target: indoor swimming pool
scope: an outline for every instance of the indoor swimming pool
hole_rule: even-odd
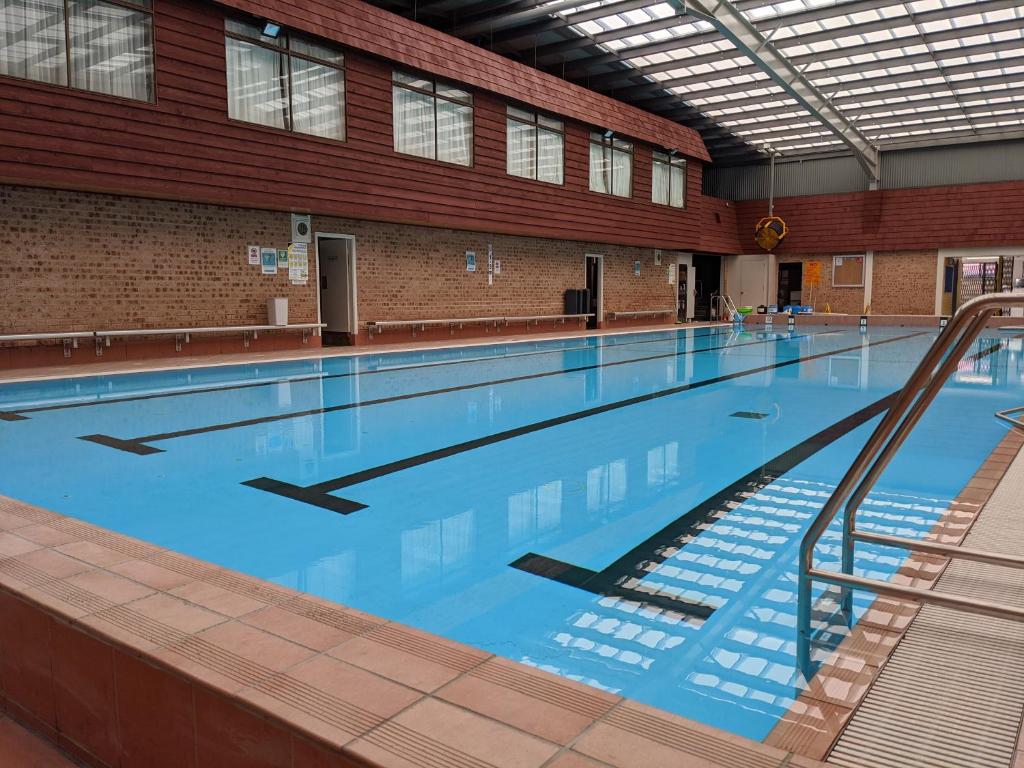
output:
[[[758,740],[764,739],[802,690],[796,668],[796,557],[802,534],[938,330],[812,326],[791,331],[710,327],[118,375],[0,384],[0,493],[240,571],[420,628]],[[874,490],[857,519],[864,530],[918,537],[930,530],[1007,430],[993,412],[1024,404],[1024,341],[1019,333],[992,330],[979,340]],[[859,545],[855,566],[866,577],[887,578],[903,563],[903,551]],[[837,530],[819,546],[819,563],[838,568]],[[861,593],[859,611],[872,599]]]

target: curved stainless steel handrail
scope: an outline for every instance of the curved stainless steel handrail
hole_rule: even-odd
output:
[[[860,539],[907,549],[1024,568],[1024,559],[950,546],[855,531],[856,512],[865,497],[986,325],[988,319],[999,308],[1024,304],[1024,292],[1016,292],[984,295],[964,304],[940,333],[817,516],[801,541],[798,568],[798,665],[806,680],[813,675],[810,653],[811,639],[812,582],[816,580],[840,586],[840,606],[848,621],[852,621],[852,589],[859,588],[906,599],[936,603],[965,610],[1024,620],[1024,610],[1015,607],[993,604],[853,575],[854,542]],[[845,501],[846,505],[843,526],[841,573],[814,569],[814,548]]]

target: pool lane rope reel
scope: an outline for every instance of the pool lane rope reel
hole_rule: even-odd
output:
[[[780,153],[770,149],[769,207],[768,216],[759,220],[755,226],[754,240],[763,249],[770,252],[787,236],[789,229],[784,220],[780,217],[774,216],[774,197],[775,163],[776,158]]]

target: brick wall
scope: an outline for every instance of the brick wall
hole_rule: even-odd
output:
[[[562,314],[566,289],[585,287],[585,255],[603,255],[604,304],[604,312],[667,308],[674,306],[674,286],[667,283],[667,265],[654,266],[654,250],[596,243],[510,236],[314,216],[315,231],[356,235],[358,312],[361,327],[369,321],[461,317]],[[494,260],[501,260],[501,274],[495,274],[492,286],[487,281],[487,245],[492,244]],[[466,272],[466,250],[476,253],[476,272]],[[641,260],[641,276],[634,275],[634,261]]]
[[[259,266],[248,266],[245,247],[250,243],[286,248],[291,227],[288,215],[225,207],[0,185],[0,333],[266,324],[266,298],[273,296],[288,296],[291,323],[316,322],[316,296],[313,284],[303,287],[289,285],[286,271],[274,276],[262,276]]]
[[[246,262],[247,244],[286,248],[291,224],[286,213],[0,185],[0,333],[265,324],[267,297],[288,296],[291,323],[316,322],[316,277],[306,286],[290,286],[285,270],[272,277]],[[654,267],[652,249],[548,239],[505,236],[315,216],[314,230],[356,236],[359,321],[563,313],[563,291],[585,286],[584,256],[588,253],[604,254],[605,311],[660,309],[674,305],[673,287],[667,283],[665,266]],[[487,243],[501,262],[501,274],[487,285]],[[477,253],[477,272],[465,272],[465,251]],[[642,261],[641,276],[634,276],[633,260]]]
[[[813,304],[817,312],[826,312],[826,304],[832,313],[861,314],[864,308],[864,287],[834,287],[832,283],[833,261],[832,256],[787,256],[778,257],[778,263],[804,262],[802,304]],[[807,262],[818,262],[820,266],[821,283],[813,288],[813,293],[807,283]]]
[[[872,314],[934,314],[937,270],[937,251],[875,253],[874,258],[871,308]]]

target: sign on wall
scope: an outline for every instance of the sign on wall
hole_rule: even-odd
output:
[[[276,248],[261,248],[261,270],[263,275],[276,275],[278,270],[277,261],[278,256]]]
[[[654,261],[655,265],[662,265],[662,251],[659,249],[654,249]]]
[[[497,258],[494,262],[494,275],[501,275],[501,260]]]
[[[288,272],[289,280],[292,284],[301,285],[305,285],[308,281],[309,274],[308,267],[308,243],[293,243],[289,246],[288,253]]]
[[[489,242],[488,246],[487,261],[488,281],[488,285],[493,285],[494,271],[493,244]]]
[[[277,263],[279,269],[286,269],[288,265],[288,258],[289,258],[287,249],[277,249]]]
[[[634,263],[634,276],[640,276],[641,272],[641,263],[638,259]]]
[[[476,256],[475,252],[471,251],[465,251],[466,265],[466,272],[476,272]]]
[[[818,261],[809,261],[804,264],[802,280],[803,284],[809,287],[815,287],[820,286],[821,282],[822,268],[822,263]]]
[[[247,248],[248,264],[254,266],[261,264],[260,257],[260,245],[248,245]]]
[[[668,273],[668,284],[674,284],[676,279],[676,264],[670,264],[667,271]]]

